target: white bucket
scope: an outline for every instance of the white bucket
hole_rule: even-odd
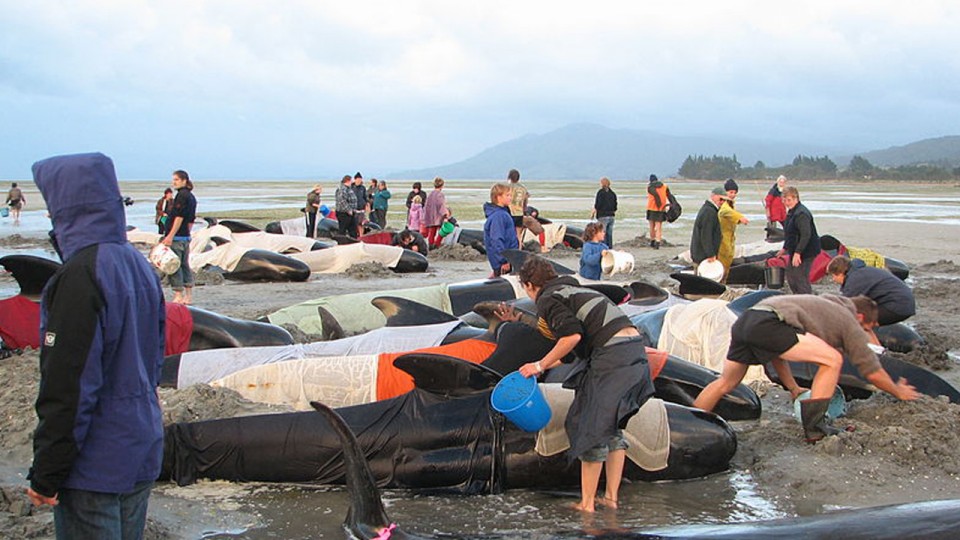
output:
[[[706,260],[701,262],[697,268],[697,275],[718,282],[720,282],[723,277],[724,269],[723,264],[717,260],[710,262]]]
[[[150,252],[148,258],[151,263],[164,274],[168,275],[177,271],[180,267],[180,260],[176,253],[166,245],[160,243],[153,247]]]
[[[607,250],[601,259],[601,268],[604,275],[612,275],[618,273],[628,273],[633,271],[634,267],[634,258],[632,254],[624,251]]]

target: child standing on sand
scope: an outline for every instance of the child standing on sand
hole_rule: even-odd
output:
[[[422,234],[422,215],[423,211],[422,198],[420,195],[416,195],[412,199],[408,214],[407,223],[406,225],[409,230],[419,232]]]
[[[588,279],[601,280],[601,260],[603,256],[610,248],[603,242],[605,235],[605,229],[604,224],[597,222],[591,222],[584,228],[583,238],[584,242],[580,262],[579,274]]]

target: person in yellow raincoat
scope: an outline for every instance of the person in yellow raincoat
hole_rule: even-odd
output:
[[[718,260],[723,264],[724,270],[722,282],[726,282],[734,255],[735,249],[736,228],[740,224],[746,224],[750,221],[734,208],[734,201],[738,192],[738,184],[732,179],[728,179],[723,186],[728,195],[719,208],[718,215],[721,231],[721,241],[717,256]]]

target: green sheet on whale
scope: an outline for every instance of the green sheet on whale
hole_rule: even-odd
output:
[[[452,314],[452,308],[446,283],[433,286],[385,291],[375,291],[323,297],[293,305],[279,310],[267,316],[270,323],[277,325],[291,324],[307,334],[319,335],[324,332],[317,308],[322,307],[330,313],[338,322],[346,335],[360,334],[386,325],[386,318],[370,301],[379,296],[395,296],[411,300]]]

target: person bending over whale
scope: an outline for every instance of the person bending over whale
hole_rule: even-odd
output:
[[[840,254],[829,262],[827,272],[833,281],[840,286],[840,293],[844,296],[851,297],[861,295],[867,296],[877,303],[879,313],[877,322],[883,326],[901,322],[916,313],[915,299],[911,289],[901,280],[885,269],[869,267],[860,259],[850,259]]]
[[[809,362],[819,365],[812,383],[810,399],[801,400],[801,417],[806,441],[812,443],[841,431],[828,424],[825,415],[837,384],[845,354],[870,383],[902,400],[914,400],[919,395],[904,377],[895,383],[883,368],[876,355],[868,346],[877,317],[876,303],[864,296],[849,298],[833,295],[789,295],[765,299],[743,313],[731,327],[731,340],[727,359],[720,377],[705,387],[692,406],[711,411],[719,399],[738,385],[750,366],[771,362],[785,387],[795,399],[806,390],[798,385],[786,362]]]
[[[615,510],[624,466],[627,444],[621,433],[628,421],[654,392],[643,340],[629,318],[603,294],[580,286],[578,281],[570,276],[559,277],[550,262],[540,256],[532,256],[521,266],[519,280],[527,295],[536,302],[539,328],[544,335],[557,342],[541,360],[522,365],[519,370],[524,377],[536,376],[570,358],[573,351],[579,360],[562,386],[576,390],[564,426],[571,444],[569,453],[581,460],[581,499],[574,508],[584,512],[594,512],[596,503]],[[497,312],[502,320],[516,320],[516,315],[512,307],[502,304]],[[598,501],[596,496],[602,468],[606,472],[605,494]]]

